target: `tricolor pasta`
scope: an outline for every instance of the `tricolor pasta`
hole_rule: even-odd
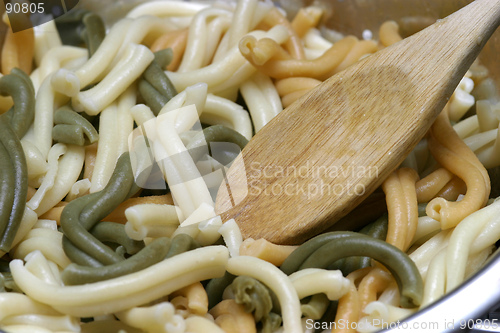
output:
[[[321,82],[371,54],[402,40],[397,21],[384,21],[376,35],[352,36],[333,31],[324,35],[319,27],[324,10],[316,5],[300,9],[295,17],[287,18],[283,10],[266,1],[242,0],[223,2],[150,1],[136,6],[110,26],[95,12],[76,8],[54,21],[17,33],[8,30],[1,52],[0,103],[0,330],[7,332],[254,332],[275,333],[310,332],[319,327],[324,332],[368,332],[381,328],[376,325],[401,320],[444,296],[480,268],[495,250],[500,236],[499,159],[499,109],[496,87],[484,67],[475,62],[426,136],[372,196],[339,223],[347,229],[325,232],[300,245],[277,245],[262,239],[244,239],[235,220],[224,221],[215,212],[215,198],[229,165],[243,162],[236,157],[252,137],[285,108]],[[245,189],[229,187],[235,204]],[[356,322],[355,326],[340,328],[331,323]]]

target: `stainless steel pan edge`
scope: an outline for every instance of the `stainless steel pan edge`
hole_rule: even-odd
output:
[[[470,278],[463,284],[445,296],[441,299],[395,325],[389,327],[379,332],[453,332],[474,329],[487,332],[491,331],[500,332],[500,321],[492,321],[481,319],[477,319],[494,307],[498,306],[500,302],[500,253],[498,250],[483,268]]]

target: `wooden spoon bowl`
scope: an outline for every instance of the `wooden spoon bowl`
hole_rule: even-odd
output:
[[[287,108],[257,133],[230,168],[217,196],[216,211],[225,220],[234,218],[239,225],[244,237],[263,238],[276,243],[287,244],[300,243],[324,230],[350,211],[378,187],[381,183],[402,161],[425,134],[488,39],[500,23],[500,0],[477,0],[461,10],[406,39],[374,54],[330,78]]]

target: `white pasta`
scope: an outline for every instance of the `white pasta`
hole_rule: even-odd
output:
[[[34,29],[35,42],[34,59],[36,64],[40,65],[44,55],[52,49],[61,46],[62,44],[59,34],[57,33],[57,29],[54,20],[50,20],[43,24],[35,26]]]
[[[60,157],[66,153],[67,148],[65,144],[58,143],[52,146],[48,154],[48,171],[45,175],[41,184],[36,192],[31,199],[27,202],[27,206],[32,210],[36,210],[39,206],[46,193],[54,186],[55,179],[57,175],[58,171],[58,166]]]
[[[200,11],[194,16],[190,26],[186,49],[180,65],[177,72],[181,73],[201,68],[207,53],[207,40],[210,32],[207,26],[207,21],[213,17],[214,20],[219,18],[230,18],[231,14],[229,11],[217,8],[208,8]]]
[[[319,30],[315,28],[310,28],[303,38],[304,42],[304,46],[307,48],[317,50],[322,54],[333,45],[330,41],[321,36],[321,34]]]
[[[206,51],[202,62],[202,66],[208,66],[214,58],[219,43],[231,24],[231,17],[219,16],[211,21],[208,25],[206,29],[210,32],[207,38],[206,47]]]
[[[85,152],[83,147],[73,145],[69,145],[64,155],[60,159],[58,166],[58,171],[54,181],[54,185],[46,193],[35,211],[39,216],[43,214],[62,200],[68,193],[75,182],[77,181],[83,166]]]
[[[43,57],[41,62],[38,68],[38,80],[41,82],[52,73],[55,72],[64,66],[65,63],[75,59],[81,59],[88,60],[88,53],[87,49],[71,46],[57,46],[59,47],[54,47],[47,51]]]
[[[233,21],[229,30],[228,33],[229,38],[227,47],[231,47],[236,46],[241,38],[250,31],[254,14],[258,4],[258,0],[243,0],[238,2],[233,17]]]
[[[139,126],[143,125],[146,122],[155,118],[154,114],[149,107],[143,104],[137,104],[130,109],[131,114],[136,124]]]
[[[484,132],[481,132],[470,136],[468,137],[463,140],[472,151],[476,151],[488,145],[494,141],[497,137],[498,128]],[[480,152],[478,158],[482,161]]]
[[[500,135],[497,128],[497,130],[494,130],[496,135],[494,143],[489,147],[485,148],[485,149],[478,153],[478,158],[484,166],[488,168],[492,168],[497,166],[500,165],[500,157],[498,157],[498,155],[500,151],[500,142],[499,137]]]
[[[425,307],[441,297],[445,293],[446,275],[446,250],[442,250],[431,260],[427,274],[425,283],[424,288],[424,292],[421,307]]]
[[[65,199],[66,202],[69,202],[73,200],[88,194],[91,186],[91,183],[89,179],[85,178],[85,179],[78,180],[78,181],[74,183]]]
[[[440,230],[440,222],[431,218],[427,216],[423,216],[418,218],[418,222],[415,234],[413,241],[413,243],[418,243],[418,245],[421,245],[421,241],[422,239],[427,240],[427,237]]]
[[[37,222],[37,215],[34,211],[27,207],[25,207],[25,208],[21,222],[18,230],[14,239],[12,243],[12,248],[14,248],[25,236],[33,227]],[[0,250],[0,257],[1,257],[6,254],[4,253],[6,252]]]
[[[161,156],[157,156],[157,161],[161,161],[161,166],[168,183],[171,184],[170,188],[172,192],[174,200],[178,200],[177,193],[179,189],[188,191],[190,200],[193,204],[195,209],[203,203],[213,206],[214,204],[207,187],[193,161],[179,137],[176,128],[177,121],[186,117],[191,119],[190,124],[194,125],[198,117],[198,113],[194,105],[192,105],[166,113],[157,119],[157,132],[156,134],[161,142],[166,155]],[[186,218],[195,211],[183,206],[182,201],[179,200],[179,206]]]
[[[388,323],[392,323],[407,317],[412,314],[417,310],[415,309],[405,309],[383,303],[378,301],[369,303],[365,308],[364,311],[368,316],[361,319],[358,323],[358,332],[370,332],[377,331],[383,328],[382,325],[387,325]]]
[[[498,112],[498,104],[494,105],[488,100],[479,100],[476,104],[476,110],[479,127],[480,131],[482,132],[490,130],[497,128],[499,123]]]
[[[429,263],[435,256],[440,251],[448,245],[449,239],[451,235],[451,230],[444,230],[434,236],[410,254],[410,258],[414,261],[425,282],[425,277],[427,272]]]
[[[28,271],[21,260],[13,260],[10,264],[11,271],[17,284],[27,295],[33,299],[53,307],[61,313],[86,317],[116,312],[146,303],[197,281],[223,276],[228,258],[228,250],[222,246],[209,246],[180,254],[135,273],[105,281],[79,286],[72,286],[64,287],[47,284]],[[30,262],[28,258],[26,266]]]
[[[37,147],[32,142],[28,140],[22,139],[21,142],[26,159],[27,166],[28,172],[28,179],[29,183],[36,187],[40,186],[41,181],[40,178],[47,172],[48,168],[47,162],[45,157],[41,153]]]
[[[154,57],[153,53],[145,46],[130,43],[124,52],[120,60],[112,70],[95,86],[88,90],[80,92],[73,98],[73,105],[77,111],[84,111],[91,115],[96,115],[111,103],[131,85],[143,72],[149,64],[153,61]]]
[[[251,114],[255,132],[258,132],[263,127],[283,109],[279,96],[270,78],[262,74],[256,73],[253,77],[242,84],[240,89]]]
[[[127,219],[125,226],[125,231],[130,238],[136,240],[141,240],[147,237],[167,237],[171,236],[180,223],[178,221],[182,219],[181,211],[176,207],[171,205],[149,204],[142,204],[127,208],[125,212]]]
[[[222,224],[221,216],[216,215],[198,223],[199,233],[195,239],[201,244],[199,245],[205,246],[210,245],[216,242],[220,237],[219,229],[221,228]],[[210,213],[213,212],[213,207],[211,207]],[[209,214],[204,215],[209,217]]]
[[[60,275],[60,271],[58,267],[52,262],[46,259],[40,250],[36,250],[29,253],[24,259],[26,263],[25,268],[37,278],[50,285],[58,286],[62,285],[62,281]]]
[[[198,83],[188,87],[183,91],[179,93],[175,96],[168,102],[165,105],[159,112],[159,116],[163,115],[166,113],[186,106],[193,105],[195,106],[199,117],[205,108],[208,96],[207,95],[207,85],[204,83]],[[175,128],[180,133],[187,131],[193,126],[193,118],[186,116],[184,117],[182,116],[178,119],[176,119]]]
[[[117,154],[120,155],[123,153],[128,151],[128,138],[133,130],[133,118],[130,110],[136,103],[135,85],[131,85],[128,89],[124,91],[118,99],[117,108],[117,142],[118,140]]]
[[[239,256],[239,250],[241,245],[243,241],[240,229],[239,228],[234,219],[230,219],[223,224],[219,229],[218,232],[222,235],[223,239],[229,250],[231,257]]]
[[[451,121],[457,121],[473,106],[475,102],[475,98],[470,94],[474,86],[473,80],[467,77],[463,77],[450,99],[449,106],[449,115]]]
[[[66,255],[62,247],[62,239],[63,235],[60,231],[44,228],[36,228],[31,230],[14,250],[12,254],[14,259],[25,259],[27,255],[36,250],[38,250],[49,260],[55,263],[62,268],[68,266],[71,262]]]
[[[244,58],[241,54],[237,46],[233,46],[228,50],[227,54],[224,58],[217,62],[202,68],[184,73],[168,72],[168,76],[178,91],[182,91],[187,87],[199,82],[204,82],[210,87],[216,86],[222,83],[232,85],[234,85],[230,78],[235,74],[235,78],[239,81],[243,82],[247,78],[256,71]],[[259,35],[274,39],[281,44],[288,36],[284,27],[277,26],[269,31]],[[246,66],[250,70],[243,75],[237,73],[240,70]],[[250,34],[254,35],[255,31]]]
[[[37,302],[25,295],[20,293],[0,293],[0,323],[5,318],[12,316],[17,316],[27,314],[52,315],[58,315],[59,313],[55,310],[48,306],[41,303]]]
[[[103,77],[106,69],[113,60],[123,42],[125,35],[128,31],[133,20],[129,19],[123,19],[118,22],[112,27],[100,46],[89,60],[81,67],[77,69],[74,73],[78,79],[80,86],[78,90],[85,87],[90,84]]]
[[[348,292],[350,284],[349,280],[343,277],[342,272],[337,270],[309,269],[302,269],[290,275],[289,277],[293,284],[293,285],[297,292],[299,298],[301,299],[307,296],[321,293],[325,293],[330,300],[337,300]]]
[[[58,316],[53,316],[33,314],[24,314],[26,315],[21,315],[5,318],[2,322],[3,325],[11,326],[18,325],[31,325],[36,326],[42,328],[42,327],[54,332],[80,332],[80,328],[79,321],[74,317],[66,316],[62,315]]]
[[[52,87],[51,80],[52,76],[48,76],[43,82],[37,94],[35,109],[34,132],[35,139],[34,143],[44,158],[46,159],[49,151],[52,145],[53,112],[54,114],[56,93]]]
[[[400,298],[399,289],[397,284],[396,281],[391,282],[388,287],[383,291],[378,300],[388,305],[397,306],[398,306],[400,302]]]
[[[496,201],[488,206],[470,215],[460,222],[453,231],[449,240],[449,244],[447,249],[446,274],[446,291],[449,292],[459,285],[464,279],[468,255],[470,252],[470,246],[480,233],[483,228],[489,223],[493,223],[499,227],[500,223],[496,220],[500,219],[499,208],[500,210],[500,201]],[[476,251],[489,247],[493,243],[482,243],[480,249]]]
[[[215,124],[223,124],[233,129],[241,134],[249,140],[252,136],[252,125],[247,112],[239,105],[229,100],[212,94],[208,94],[204,110],[200,117],[201,121],[210,125]]]
[[[0,328],[10,333],[52,333],[54,332],[50,330],[42,327],[31,325],[2,325]]]
[[[163,302],[149,307],[138,307],[115,313],[118,318],[125,323],[133,327],[139,328],[148,333],[185,333],[186,325],[183,317],[175,313],[175,308],[170,302]]]
[[[151,1],[137,6],[127,14],[127,17],[134,18],[146,15],[154,15],[159,17],[172,16],[194,16],[198,12],[203,9],[209,6],[208,4],[195,3],[191,2],[171,1]]]
[[[478,116],[474,115],[463,120],[454,125],[453,128],[454,130],[458,135],[462,139],[471,135],[472,134],[476,133],[479,129]]]

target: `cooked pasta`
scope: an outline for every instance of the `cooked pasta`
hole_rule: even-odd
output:
[[[243,305],[238,304],[233,300],[224,300],[216,305],[210,312],[214,317],[216,324],[222,328],[224,332],[229,333],[245,332],[246,333],[256,333],[255,321],[252,315],[245,310]]]
[[[403,38],[397,21],[383,21],[377,34],[366,30],[361,36],[347,35],[320,25],[331,9],[314,6],[296,9],[293,18],[267,0],[236,0],[223,2],[147,1],[118,8],[119,16],[105,10],[74,9],[53,21],[16,33],[7,29],[1,54],[0,97],[0,330],[8,332],[214,332],[311,333],[310,323],[321,324],[322,332],[366,332],[382,328],[380,324],[400,321],[443,297],[479,269],[497,249],[500,229],[497,170],[500,166],[499,106],[496,87],[486,68],[475,62],[426,136],[370,197],[335,226],[298,246],[278,245],[263,239],[244,239],[235,220],[224,221],[215,212],[215,198],[231,164],[244,163],[237,157],[251,139],[286,107],[336,73]],[[240,199],[236,190],[226,183],[235,205]]]
[[[436,198],[431,201],[427,207],[427,214],[433,218],[440,221],[443,229],[455,226],[466,216],[484,206],[488,198],[490,190],[490,184],[488,175],[485,168],[479,161],[472,151],[460,140],[449,124],[449,121],[446,108],[437,119],[430,131],[430,149],[437,161],[453,172],[463,180],[467,186],[468,192],[461,201],[454,202],[450,202],[442,198]]]
[[[33,27],[14,33],[11,29],[7,29],[1,54],[1,68],[3,74],[9,74],[15,68],[19,68],[26,73],[30,75],[32,68],[32,63],[34,54],[35,40]],[[10,28],[10,18],[14,18],[20,20],[27,19],[26,15],[14,16],[7,16],[7,13],[4,13],[4,20]]]

